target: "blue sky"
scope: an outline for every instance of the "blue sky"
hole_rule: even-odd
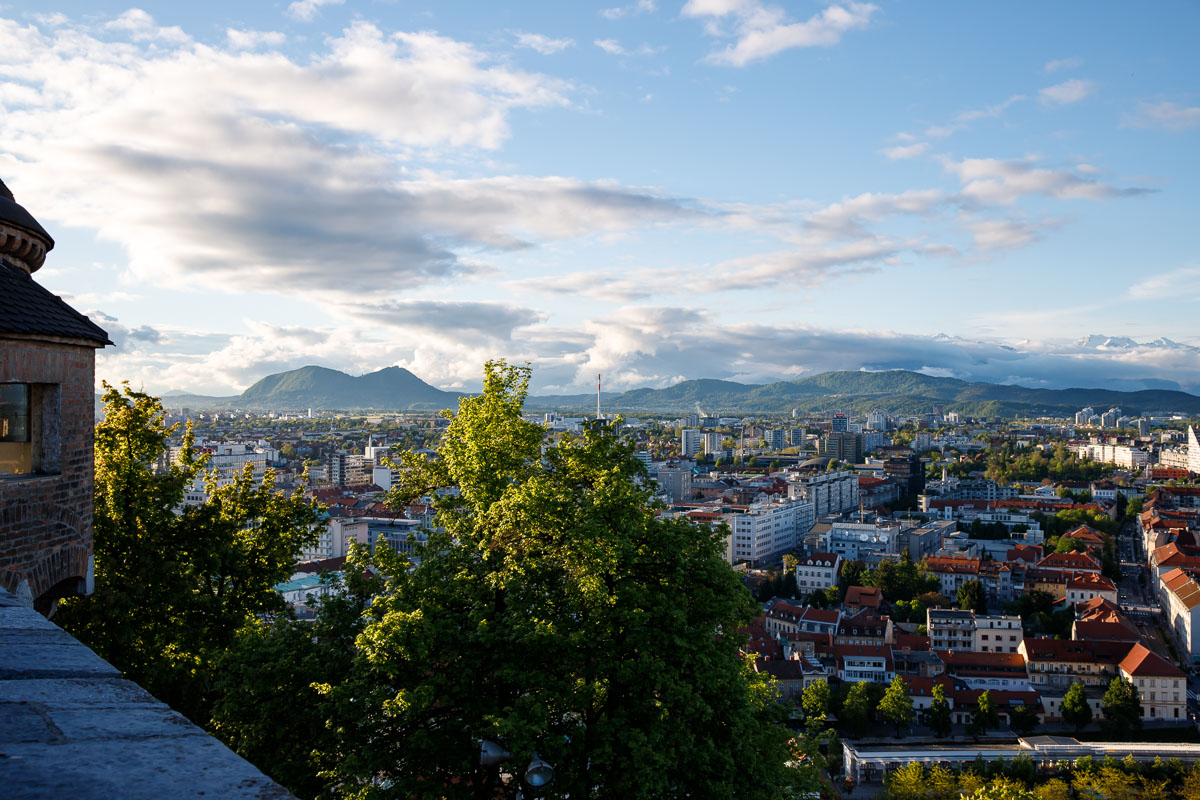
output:
[[[0,4],[0,175],[59,242],[37,278],[106,326],[118,345],[101,353],[97,378],[133,380],[149,389],[231,394],[266,374],[314,362],[357,374],[398,363],[439,386],[472,388],[485,359],[501,356],[534,363],[536,391],[586,391],[599,371],[614,390],[708,376],[758,382],[836,369],[914,369],[962,378],[1049,386],[1180,387],[1200,393],[1200,264],[1192,235],[1199,198],[1200,58],[1190,40],[1200,21],[1197,5],[764,2],[760,0],[665,0],[606,3],[324,2],[291,3]]]

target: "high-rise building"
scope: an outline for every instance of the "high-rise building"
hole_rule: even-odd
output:
[[[702,432],[698,429],[684,428],[681,432],[681,455],[686,458],[690,458],[700,453],[702,445]]]
[[[832,418],[832,424],[831,431],[834,433],[846,433],[848,430],[848,417],[843,413],[835,413]]]
[[[1196,475],[1200,475],[1200,440],[1198,440],[1196,429],[1192,426],[1188,426],[1188,468],[1189,472]]]
[[[925,471],[924,464],[918,456],[914,454],[906,457],[889,458],[884,464],[884,471],[888,478],[898,485],[902,494],[909,495],[919,494],[925,490]]]
[[[1111,408],[1100,417],[1100,426],[1103,428],[1113,428],[1117,427],[1117,421],[1121,415],[1121,408]]]
[[[1088,425],[1091,418],[1095,413],[1094,409],[1091,407],[1086,407],[1075,414],[1075,421],[1077,425]]]
[[[831,433],[824,436],[819,440],[818,454],[846,462],[857,463],[861,462],[864,456],[864,444],[862,434],[844,433]]]
[[[801,447],[805,445],[806,441],[806,430],[802,427],[792,427],[789,432],[789,442],[792,447]]]
[[[771,429],[766,432],[765,438],[770,448],[776,450],[783,450],[787,445],[787,432],[783,429]]]

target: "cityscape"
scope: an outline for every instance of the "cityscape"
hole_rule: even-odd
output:
[[[693,798],[937,800],[1200,799],[1200,277],[1189,227],[1199,200],[1197,7],[1177,2],[1137,11],[1105,4],[970,6],[813,0],[657,0],[571,5],[300,0],[261,6],[14,4],[0,9],[0,795],[6,798]]]

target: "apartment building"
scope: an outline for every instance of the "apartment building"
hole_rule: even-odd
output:
[[[785,501],[757,502],[743,509],[736,509],[728,517],[732,535],[733,562],[747,562],[757,564],[798,548],[804,535],[814,524],[815,518],[811,502]]]
[[[977,614],[969,610],[943,609],[927,609],[927,629],[932,650],[948,650],[990,653],[1016,653],[1023,638],[1023,625],[1019,616]]]
[[[788,477],[788,498],[813,503],[815,516],[820,517],[857,509],[859,504],[859,485],[857,473],[844,470],[831,472],[811,472],[791,473]]]
[[[843,560],[838,554],[826,552],[818,552],[800,559],[795,569],[798,591],[802,597],[816,591],[823,591],[837,584]]]

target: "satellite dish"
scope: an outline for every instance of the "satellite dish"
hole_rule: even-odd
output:
[[[865,533],[860,533],[859,537],[860,541],[866,542],[869,538],[868,534],[864,532]]]

